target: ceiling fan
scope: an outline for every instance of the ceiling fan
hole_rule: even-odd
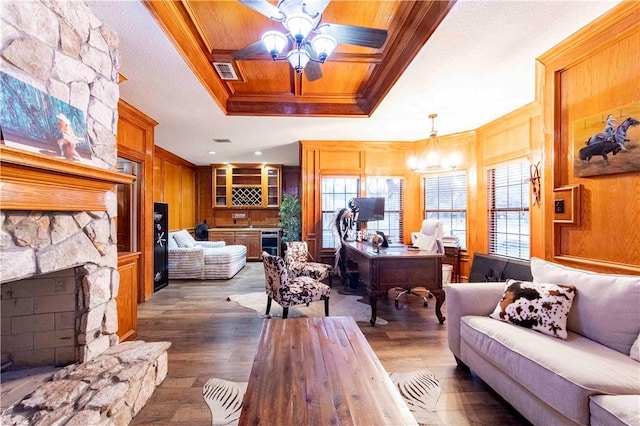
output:
[[[282,24],[287,29],[287,34],[277,31],[266,31],[260,40],[236,51],[231,55],[234,59],[239,60],[248,59],[262,52],[266,48],[273,60],[287,60],[299,75],[304,69],[307,81],[313,81],[322,77],[322,72],[320,66],[326,60],[338,43],[375,48],[383,47],[387,37],[387,30],[365,27],[327,23],[321,23],[322,15],[330,0],[279,0],[275,6],[266,0],[238,0],[243,4],[263,15]],[[291,43],[291,49],[284,55],[283,51]]]

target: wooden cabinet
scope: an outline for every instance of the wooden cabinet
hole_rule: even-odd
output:
[[[243,245],[247,247],[247,260],[260,260],[261,252],[261,231],[258,229],[226,230],[210,229],[209,232],[209,241],[224,241],[228,245]]]
[[[246,207],[256,208],[279,207],[281,192],[281,165],[256,165],[248,164],[236,165],[230,164],[228,165],[212,165],[213,207],[224,207],[229,208]]]
[[[117,334],[121,342],[131,340],[137,339],[137,303],[138,297],[137,293],[139,277],[139,269],[138,265],[140,254],[139,252],[124,252],[118,254],[118,270],[120,278],[118,294],[116,298],[117,311],[118,315],[118,329]]]
[[[281,170],[277,168],[269,167],[265,167],[267,191],[266,189],[266,203],[267,207],[278,207],[280,198],[280,175]]]
[[[213,197],[214,203],[214,207],[227,207],[227,201],[229,198],[227,194],[227,167],[213,167],[213,190],[214,192]]]
[[[451,282],[456,283],[460,282],[460,247],[455,247],[445,246],[445,257],[442,258],[442,263],[452,265],[453,267],[452,273]]]
[[[209,229],[209,241],[224,241],[227,245],[231,245],[235,244],[235,231],[231,230],[231,231],[224,230],[226,231],[215,230]]]
[[[235,236],[236,245],[237,244],[245,245],[247,248],[247,259],[252,260],[259,260],[261,255],[261,231],[236,231]]]

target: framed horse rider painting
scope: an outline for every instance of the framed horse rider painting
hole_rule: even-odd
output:
[[[640,101],[634,103],[598,113],[575,121],[572,127],[573,135],[573,152],[574,176],[585,177],[630,172],[640,170]]]

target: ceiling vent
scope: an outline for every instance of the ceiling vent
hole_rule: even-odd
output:
[[[218,74],[222,80],[239,80],[236,72],[231,63],[223,62],[214,62],[212,63]]]
[[[229,139],[221,139],[215,138],[214,137],[213,142],[218,143],[231,143],[231,140]]]

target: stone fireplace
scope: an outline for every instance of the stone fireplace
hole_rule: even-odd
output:
[[[117,343],[117,317],[115,299],[118,289],[116,236],[114,230],[117,213],[116,185],[132,183],[133,177],[116,172],[117,148],[116,144],[119,60],[118,36],[100,22],[85,2],[49,1],[3,1],[0,6],[3,29],[0,47],[0,71],[80,111],[85,119],[92,158],[72,161],[26,144],[8,138],[2,142],[2,182],[0,222],[0,248],[2,295],[2,361],[19,366],[89,361]],[[73,296],[75,301],[73,334],[67,326],[59,329],[55,323],[72,314],[53,312],[52,306],[67,303]],[[59,271],[75,278],[75,286],[62,278],[37,278]],[[37,298],[37,290],[28,294],[28,289],[37,289],[53,280],[53,287]],[[64,288],[75,293],[57,294]]]
[[[140,341],[120,343],[117,334],[118,323],[117,302],[119,280],[115,222],[117,214],[116,184],[131,184],[135,177],[116,172],[117,146],[116,142],[119,63],[118,36],[101,24],[85,2],[56,0],[38,1],[0,1],[0,17],[3,28],[0,49],[0,71],[80,110],[85,117],[91,161],[75,161],[2,141],[0,145],[0,255],[2,366],[14,370],[2,376],[2,411],[0,423],[8,425],[33,424],[128,424],[167,375],[167,342],[147,343]],[[9,383],[7,374],[41,366],[59,367],[56,371],[42,375],[42,382],[30,389],[7,408],[7,396],[22,386]]]
[[[112,263],[117,255],[109,212],[95,212],[63,213],[14,211],[1,213],[3,257],[7,258],[2,271],[2,365],[9,363],[18,368],[46,365],[65,365],[71,362],[84,362],[92,359],[117,343],[117,315],[115,298],[118,292],[118,275]]]

